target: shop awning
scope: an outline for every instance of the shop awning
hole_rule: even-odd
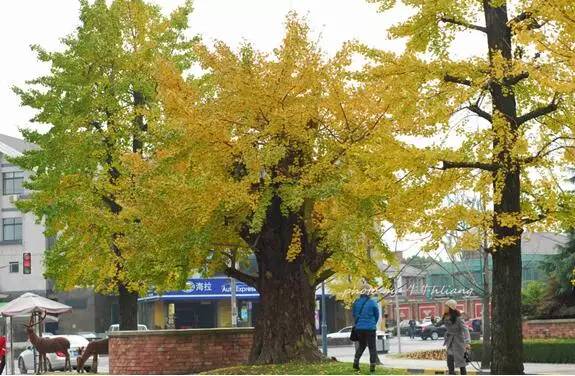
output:
[[[231,295],[230,278],[215,277],[217,278],[189,278],[185,290],[171,291],[159,294],[154,291],[150,291],[147,296],[137,299],[142,302],[149,301],[172,301],[197,300],[230,299]],[[255,288],[247,285],[242,282],[236,281],[236,298],[242,300],[254,300],[259,298],[259,294]],[[316,296],[321,296],[321,288],[316,289]],[[331,295],[327,287],[325,290],[326,295]]]

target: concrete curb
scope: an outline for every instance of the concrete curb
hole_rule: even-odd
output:
[[[437,375],[443,375],[447,374],[447,369],[433,368],[405,368],[389,367],[385,368],[392,368],[406,374],[414,374]],[[486,375],[491,374],[487,371],[467,370],[467,375]],[[459,375],[458,371],[455,372]]]

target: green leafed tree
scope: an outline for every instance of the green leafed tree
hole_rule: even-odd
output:
[[[575,232],[571,231],[569,235],[569,239],[566,245],[562,246],[558,254],[548,256],[545,260],[541,262],[541,267],[547,274],[548,280],[546,284],[543,298],[538,303],[538,314],[548,317],[571,317],[575,316],[575,287],[573,284],[573,271],[575,268]]]
[[[156,63],[159,59],[171,62],[176,70],[182,71],[191,65],[191,41],[183,37],[192,3],[187,3],[168,16],[162,14],[160,8],[140,0],[80,1],[80,25],[74,33],[62,39],[63,52],[50,52],[34,45],[39,61],[50,65],[50,73],[27,82],[26,87],[14,88],[23,104],[37,110],[32,122],[49,125],[46,133],[23,130],[26,140],[40,146],[13,161],[33,174],[26,186],[33,191],[30,198],[18,203],[22,210],[32,212],[45,222],[47,235],[57,237],[56,245],[45,254],[46,276],[54,280],[56,288],[66,290],[80,286],[91,287],[102,293],[120,295],[120,329],[137,329],[137,296],[151,284],[160,286],[174,282],[173,266],[154,260],[152,252],[131,248],[129,240],[143,219],[135,216],[126,204],[133,193],[133,174],[129,161],[135,154],[144,157],[150,153],[149,128],[161,125],[161,110],[157,101],[157,83],[154,77]]]

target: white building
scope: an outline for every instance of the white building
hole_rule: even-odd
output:
[[[34,292],[45,296],[49,288],[47,280],[43,276],[43,265],[42,260],[48,241],[44,234],[44,227],[36,222],[36,217],[32,213],[24,214],[15,207],[15,202],[26,195],[27,191],[21,185],[29,174],[8,161],[6,157],[15,157],[21,155],[24,151],[35,148],[36,146],[19,139],[0,134],[0,174],[2,195],[0,201],[0,224],[2,228],[0,236],[0,294],[12,297],[17,296],[24,292]],[[30,255],[30,266],[29,270],[24,270],[24,259],[26,253]],[[24,274],[29,271],[30,274]]]

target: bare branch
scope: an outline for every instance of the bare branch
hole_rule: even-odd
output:
[[[486,33],[487,33],[487,28],[482,26],[472,24],[465,21],[457,20],[453,18],[444,16],[439,19],[441,22],[453,24],[460,26],[462,26],[469,29],[480,31]]]
[[[564,149],[571,149],[575,148],[575,145],[562,145],[560,146],[559,146],[543,152],[544,149],[540,150],[536,155],[523,159],[519,160],[519,163],[527,164],[532,163],[553,153],[556,151]]]
[[[473,104],[465,108],[467,108],[467,109],[481,117],[490,122],[492,122],[492,115],[482,109],[476,104]]]
[[[443,160],[442,165],[440,169],[443,170],[462,168],[475,169],[479,169],[487,171],[496,171],[499,167],[494,164],[478,162],[463,162],[447,161]]]
[[[552,113],[558,109],[558,97],[559,96],[555,95],[551,102],[548,105],[537,108],[528,113],[517,118],[517,124],[518,126],[525,123],[529,121]]]

